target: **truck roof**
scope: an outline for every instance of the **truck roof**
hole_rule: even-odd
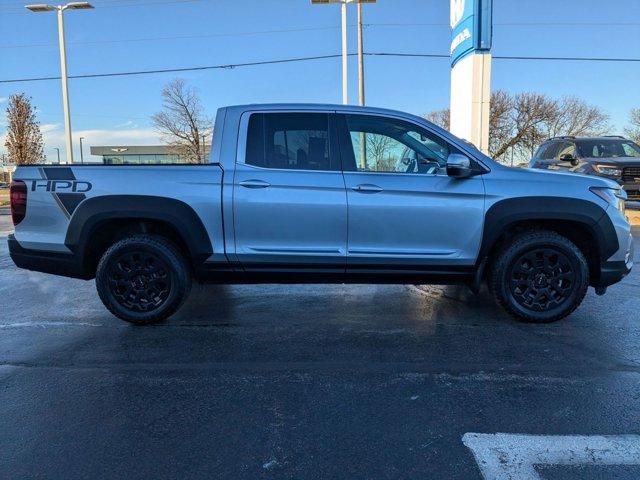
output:
[[[427,121],[422,117],[404,112],[391,109],[377,107],[336,104],[306,103],[273,103],[271,104],[256,104],[234,105],[222,107],[228,110],[243,111],[258,109],[281,110],[329,110],[350,113],[366,113],[382,115],[391,115],[416,120]]]

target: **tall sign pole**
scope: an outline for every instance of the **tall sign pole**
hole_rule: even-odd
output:
[[[488,153],[489,141],[489,124],[491,84],[492,8],[493,0],[450,0],[452,37],[451,48],[451,92],[450,115],[450,132],[471,142],[484,153]]]

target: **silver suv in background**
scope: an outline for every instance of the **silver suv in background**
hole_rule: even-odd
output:
[[[532,168],[571,172],[603,177],[613,180],[620,184],[626,192],[629,200],[640,200],[640,147],[634,142],[621,136],[585,137],[564,136],[553,138],[542,144],[538,149],[528,165]]]

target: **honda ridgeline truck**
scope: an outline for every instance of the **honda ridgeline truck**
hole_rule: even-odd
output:
[[[485,280],[497,302],[520,321],[550,322],[567,316],[578,307],[590,285],[600,294],[631,271],[634,245],[624,210],[625,194],[617,183],[601,178],[503,167],[465,142],[421,118],[390,110],[330,105],[252,105],[221,108],[217,114],[209,164],[157,165],[104,165],[20,166],[11,187],[11,205],[15,231],[8,239],[11,256],[17,267],[87,280],[95,277],[100,300],[118,318],[143,325],[170,317],[186,300],[192,281],[220,283],[462,283],[477,291]]]

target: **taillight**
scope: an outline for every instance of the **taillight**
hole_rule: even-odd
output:
[[[14,226],[16,226],[25,218],[27,205],[27,187],[24,181],[19,180],[11,181],[10,188],[10,199],[11,213]]]

